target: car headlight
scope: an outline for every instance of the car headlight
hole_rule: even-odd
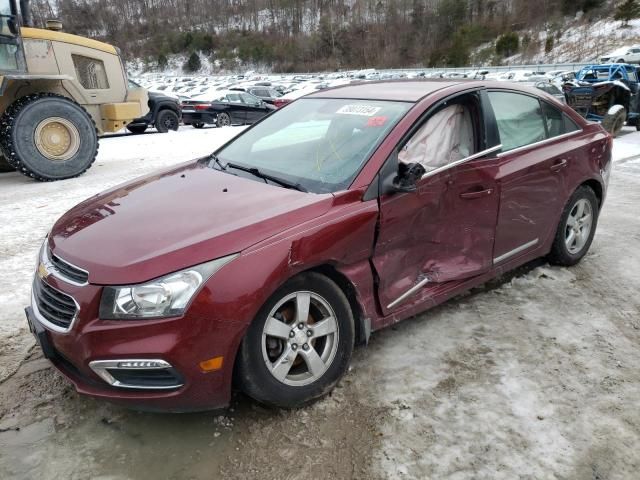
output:
[[[124,286],[110,286],[104,287],[98,316],[102,319],[136,319],[170,317],[182,315],[190,301],[203,284],[222,267],[237,257],[238,253],[188,268],[159,278],[143,284]]]

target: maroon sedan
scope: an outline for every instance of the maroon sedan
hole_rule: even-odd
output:
[[[300,406],[329,392],[348,368],[354,345],[368,341],[369,333],[414,315],[535,258],[545,256],[555,264],[570,266],[581,260],[590,247],[605,196],[611,164],[612,139],[599,125],[591,123],[540,90],[489,82],[409,81],[353,85],[319,92],[283,107],[207,157],[127,183],[82,202],[56,222],[42,247],[27,318],[46,355],[71,381],[79,392],[141,408],[179,411],[219,407],[228,404],[233,383],[261,403],[285,407]]]

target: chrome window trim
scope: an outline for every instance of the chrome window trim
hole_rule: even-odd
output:
[[[494,265],[503,261],[522,252],[527,249],[538,244],[539,240],[538,238],[535,239],[517,247],[499,256],[494,258],[493,261]]]
[[[75,298],[67,293],[63,292],[47,283],[42,279],[36,279],[36,281],[40,281],[46,284],[46,286],[72,299],[76,307],[76,312],[67,328],[63,328],[48,321],[39,311],[33,288],[31,294],[31,306],[35,316],[39,323],[49,330],[59,333],[66,334],[71,330],[77,319],[81,308]]]
[[[419,290],[431,280],[427,277],[426,277],[420,281],[396,299],[387,305],[387,309],[390,309],[397,305],[415,293]]]
[[[501,158],[506,155],[519,152],[532,147],[536,147],[559,139],[567,138],[571,136],[579,134],[585,131],[581,128],[577,130],[549,138],[536,142],[505,151],[498,154],[497,157]]]
[[[56,267],[49,256],[49,248],[45,239],[45,243],[43,246],[40,261],[45,267],[50,274],[56,278],[72,285],[80,287],[88,285],[88,281],[81,283],[73,280],[63,275]],[[61,261],[82,272],[89,276],[89,272],[67,261],[61,257],[52,253],[55,256]]]
[[[464,158],[450,163],[425,173],[421,178],[422,179],[432,176],[446,170],[467,162],[473,160],[477,159],[499,150],[502,148],[502,143],[492,147],[476,153]]]
[[[160,365],[153,367],[137,367],[121,368],[125,370],[149,370],[174,368],[171,364],[164,360],[160,359],[137,358],[133,359],[127,358],[112,360],[96,360],[89,362],[89,367],[101,378],[107,383],[113,387],[133,389],[158,390],[164,390],[180,388],[184,385],[183,383],[166,386],[143,386],[132,384],[125,384],[115,379],[108,371],[108,369],[122,369],[117,365],[124,362],[154,362]]]

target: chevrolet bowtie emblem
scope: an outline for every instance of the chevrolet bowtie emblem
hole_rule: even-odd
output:
[[[48,270],[46,264],[45,264],[41,262],[38,266],[37,273],[40,278],[43,279],[49,275],[49,271]]]

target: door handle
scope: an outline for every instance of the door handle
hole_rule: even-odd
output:
[[[462,193],[460,194],[460,198],[465,199],[475,199],[490,196],[493,192],[493,188],[477,191],[473,191]]]
[[[558,162],[553,164],[550,168],[551,172],[555,172],[559,171],[567,166],[567,160],[565,159],[563,159]]]

